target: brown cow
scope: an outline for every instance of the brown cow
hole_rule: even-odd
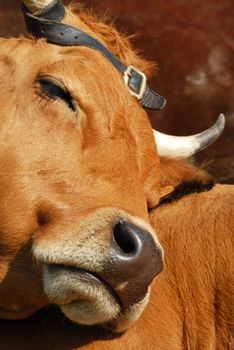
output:
[[[62,4],[58,1],[24,1],[24,11],[28,29],[38,37],[44,36],[47,40],[33,38],[1,39],[0,64],[1,73],[0,114],[1,169],[0,184],[1,193],[0,214],[0,317],[6,319],[21,319],[29,316],[42,307],[52,303],[58,305],[68,318],[85,325],[102,324],[121,332],[139,318],[149,299],[149,286],[156,275],[162,270],[163,254],[154,229],[149,223],[148,210],[159,203],[161,186],[175,186],[185,180],[190,181],[199,180],[205,188],[210,186],[209,177],[191,166],[174,164],[172,160],[159,162],[151,126],[141,105],[152,108],[161,107],[165,104],[162,98],[149,88],[145,76],[139,69],[148,72],[151,66],[133,52],[126,38],[121,37],[116,31],[82,12],[75,14],[71,9],[67,9],[64,17]],[[160,154],[175,157],[185,157],[206,146],[218,136],[223,129],[224,121],[222,115],[210,131],[185,139],[172,138],[156,132],[156,140]],[[164,168],[175,169],[175,182],[164,176]],[[56,16],[71,25],[65,27]],[[86,32],[77,34],[78,28]]]

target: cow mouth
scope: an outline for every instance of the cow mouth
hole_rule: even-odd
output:
[[[77,323],[85,325],[92,325],[97,324],[109,326],[112,321],[119,317],[119,315],[124,313],[123,307],[120,297],[112,287],[96,273],[83,269],[79,269],[72,267],[54,264],[46,264],[44,270],[44,289],[47,296],[52,303],[57,304],[68,318]]]
[[[66,266],[59,264],[50,264],[48,269],[53,269],[66,270],[68,274],[73,274],[80,282],[87,283],[91,286],[99,287],[101,284],[115,300],[121,307],[123,305],[122,304],[121,300],[118,295],[110,285],[101,277],[96,273],[88,270],[74,267],[70,266]],[[75,298],[75,300],[68,303],[68,305],[78,301]]]
[[[124,306],[121,300],[121,293],[119,293],[102,278],[97,273],[83,269],[56,264],[45,264],[43,276],[44,289],[47,296],[51,303],[58,305],[67,318],[76,323],[83,325],[99,325],[111,332],[120,332],[124,331],[134,322],[138,319],[147,304],[149,292],[137,303],[128,307]]]

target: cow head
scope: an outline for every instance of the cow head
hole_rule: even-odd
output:
[[[152,129],[145,112],[136,98],[131,96],[120,73],[100,52],[84,46],[62,46],[50,44],[45,39],[23,38],[15,39],[1,39],[0,62],[1,77],[0,104],[0,271],[0,318],[19,319],[26,317],[47,304],[56,303],[68,317],[79,324],[111,324],[121,331],[138,318],[147,303],[150,285],[154,277],[163,269],[163,252],[156,235],[148,220],[148,208],[158,203],[161,183],[159,162]],[[148,64],[133,53],[127,40],[121,36],[112,28],[96,22],[83,12],[76,14],[70,9],[66,9],[64,22],[87,32],[101,42],[127,65],[131,64],[147,72]],[[51,1],[25,1],[28,11],[35,12],[49,5]]]

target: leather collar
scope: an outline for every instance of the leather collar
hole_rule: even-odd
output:
[[[132,66],[126,66],[120,61],[103,45],[95,38],[75,27],[61,23],[65,13],[65,10],[61,0],[55,0],[42,11],[31,14],[23,4],[22,7],[23,12],[27,28],[27,30],[37,38],[46,38],[49,43],[64,46],[85,46],[98,51],[109,60],[123,76],[126,85],[131,95],[135,96],[141,102],[142,106],[146,108],[159,110],[165,107],[166,103],[166,99],[158,94],[148,86],[145,74]]]

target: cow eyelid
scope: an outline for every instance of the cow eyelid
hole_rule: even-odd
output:
[[[63,100],[70,109],[74,112],[76,111],[75,105],[74,104],[73,99],[69,91],[63,86],[52,78],[48,77],[39,77],[37,81],[40,87],[40,92],[47,97],[53,100],[55,100],[59,99]]]

